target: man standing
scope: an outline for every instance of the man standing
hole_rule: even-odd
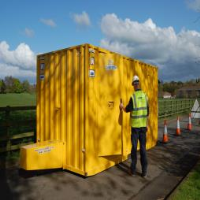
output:
[[[121,102],[120,105],[120,109],[126,112],[130,112],[130,116],[131,134],[131,140],[132,144],[131,157],[132,161],[130,169],[131,174],[134,175],[136,174],[137,154],[137,144],[139,139],[140,145],[140,155],[142,170],[142,177],[146,177],[147,173],[147,163],[146,146],[146,142],[147,122],[147,118],[149,114],[149,110],[148,101],[147,95],[141,90],[140,85],[139,77],[135,75],[133,78],[132,83],[133,86],[135,91],[131,97],[127,106],[125,108]]]

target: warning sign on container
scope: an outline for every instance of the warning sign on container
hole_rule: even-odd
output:
[[[89,70],[89,77],[95,77],[95,70]]]
[[[105,67],[107,71],[110,70],[116,70],[117,68],[118,67],[114,65],[114,61],[113,60],[109,60],[108,63],[109,64],[105,66]]]
[[[44,80],[44,75],[40,75],[40,80]]]

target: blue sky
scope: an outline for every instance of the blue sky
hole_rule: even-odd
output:
[[[159,78],[166,81],[171,80],[187,80],[200,77],[199,69],[200,59],[200,27],[200,0],[114,0],[101,1],[89,0],[83,0],[69,1],[59,0],[55,1],[29,0],[0,0],[0,28],[0,78],[10,75],[20,78],[22,80],[27,79],[34,83],[35,79],[35,56],[39,53],[47,52],[84,43],[89,43],[109,49],[143,61],[157,65],[159,68]]]

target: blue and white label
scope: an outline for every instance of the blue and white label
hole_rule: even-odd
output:
[[[109,60],[108,61],[108,66],[107,64],[105,68],[107,69],[105,70],[116,70],[117,68],[118,67],[114,65],[114,61],[111,59]]]
[[[118,68],[114,65],[107,65],[106,68],[106,70],[116,70]]]
[[[89,72],[89,77],[95,77],[95,70],[90,69]]]
[[[44,80],[44,75],[40,75],[40,80]]]

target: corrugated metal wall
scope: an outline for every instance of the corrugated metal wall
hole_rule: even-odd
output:
[[[78,47],[50,53],[48,54],[38,56],[37,102],[37,141],[56,140],[60,140],[66,142],[66,150],[64,158],[64,165],[74,168],[78,170],[84,171],[84,155],[82,152],[84,148],[84,102],[85,104],[84,95],[85,91],[84,72],[84,60],[85,50],[83,46],[78,46]],[[43,62],[45,66],[44,73],[41,69]],[[44,74],[44,78],[40,76]]]

